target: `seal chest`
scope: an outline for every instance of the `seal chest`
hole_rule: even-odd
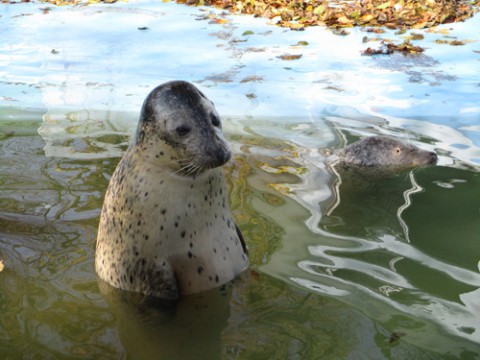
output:
[[[231,280],[248,267],[246,247],[240,232],[234,223],[228,205],[227,190],[221,166],[229,160],[231,153],[221,131],[221,123],[213,104],[192,84],[181,81],[173,81],[155,88],[147,97],[143,105],[137,130],[134,140],[122,158],[109,182],[100,219],[97,241],[95,264],[96,271],[100,278],[115,287],[167,299],[175,299],[181,294],[200,292],[223,284]]]

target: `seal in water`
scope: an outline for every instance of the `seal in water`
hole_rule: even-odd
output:
[[[406,144],[393,138],[385,136],[372,136],[358,141],[348,146],[339,152],[340,162],[347,164],[351,164],[359,166],[370,166],[368,167],[380,166],[404,168],[414,167],[422,165],[432,165],[436,164],[438,159],[435,153],[421,149],[414,145],[410,144]]]
[[[220,119],[213,104],[192,84],[182,81],[172,81],[159,86],[148,95],[143,105],[136,134],[132,143],[122,158],[110,180],[101,214],[97,239],[95,269],[100,278],[114,287],[166,299],[176,299],[181,294],[195,293],[219,286],[233,279],[248,267],[248,260],[246,246],[241,233],[234,223],[228,206],[227,191],[222,166],[230,159],[231,153],[222,133]]]

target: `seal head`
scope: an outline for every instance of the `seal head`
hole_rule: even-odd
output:
[[[181,294],[188,294],[207,290],[221,285],[233,279],[249,266],[245,243],[239,230],[234,223],[228,205],[226,184],[221,166],[229,160],[231,153],[222,133],[220,119],[212,103],[192,84],[182,81],[172,81],[159,86],[148,95],[143,105],[137,130],[134,140],[123,156],[109,182],[99,223],[95,263],[96,271],[100,278],[114,287],[166,299],[176,299]]]
[[[187,82],[179,81],[173,81],[159,86],[150,93],[144,102],[135,140],[136,145],[145,147],[152,137],[157,137],[170,147],[171,161],[168,165],[174,170],[192,174],[223,165],[231,158],[231,152],[223,136],[220,118],[211,101],[193,85]]]
[[[406,144],[393,138],[385,136],[372,136],[358,141],[348,146],[340,152],[340,158],[343,163],[360,166],[377,167],[385,167],[406,168],[415,167],[423,165],[432,165],[436,164],[438,159],[435,153],[421,149],[412,144]]]

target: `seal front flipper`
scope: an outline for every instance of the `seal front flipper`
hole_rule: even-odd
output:
[[[240,241],[243,249],[244,253],[248,255],[248,248],[242,233],[238,226],[238,225],[235,224],[235,228]]]
[[[165,261],[160,264],[156,264],[150,269],[140,266],[137,273],[133,277],[140,280],[140,287],[136,289],[136,291],[156,297],[169,300],[175,300],[179,298],[180,294],[178,286],[178,282],[174,271],[170,264],[166,261]]]

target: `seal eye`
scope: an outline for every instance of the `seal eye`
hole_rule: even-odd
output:
[[[180,136],[186,136],[189,132],[190,134],[191,128],[189,126],[183,125],[181,125],[176,128],[176,133]]]
[[[396,148],[396,153],[399,154],[401,153],[401,149],[400,148]]]
[[[217,115],[213,115],[212,118],[212,125],[216,127],[219,127],[221,123],[220,120],[220,119]]]

